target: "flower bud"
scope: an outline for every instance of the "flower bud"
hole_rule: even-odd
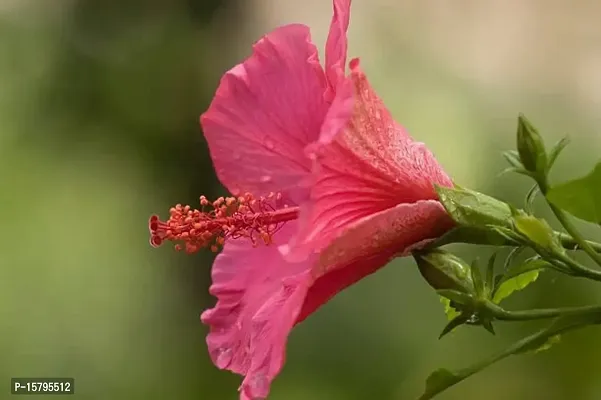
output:
[[[547,155],[542,137],[540,135],[535,127],[527,120],[525,116],[520,114],[518,118],[517,141],[518,152],[522,163],[526,170],[535,173],[544,173],[547,167]]]
[[[421,274],[430,286],[436,290],[454,290],[466,293],[473,293],[474,287],[470,272],[470,266],[466,264],[463,260],[448,252],[440,249],[414,252],[413,256],[417,264]]]

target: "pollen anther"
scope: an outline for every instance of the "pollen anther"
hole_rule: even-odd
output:
[[[273,241],[273,236],[285,223],[298,217],[298,207],[283,207],[279,203],[283,196],[278,193],[270,193],[265,197],[255,198],[251,193],[246,193],[242,196],[236,197],[221,197],[211,202],[204,196],[200,196],[201,210],[193,209],[188,205],[177,204],[169,210],[170,216],[167,221],[162,221],[155,214],[149,218],[150,242],[152,246],[157,247],[166,241],[176,242],[175,250],[184,250],[188,253],[194,253],[204,248],[208,248],[213,252],[218,252],[223,246],[227,240],[245,238],[249,239],[255,247],[262,243],[269,246]],[[209,211],[204,210],[211,207]]]

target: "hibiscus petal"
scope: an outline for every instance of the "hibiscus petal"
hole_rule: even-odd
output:
[[[336,95],[331,104],[324,121],[317,141],[308,145],[304,152],[314,161],[319,155],[323,144],[329,144],[348,123],[353,115],[355,98],[353,82],[348,79],[343,79],[336,87]]]
[[[368,216],[401,204],[408,204],[423,200],[437,200],[434,185],[452,186],[452,182],[431,153],[422,143],[414,142],[404,129],[396,123],[359,68],[357,59],[351,63],[352,74],[350,78],[354,85],[355,98],[353,115],[346,127],[334,135],[329,131],[324,131],[319,141],[309,146],[309,150],[315,152],[314,181],[311,189],[310,200],[302,209],[300,231],[288,246],[281,249],[289,261],[298,261],[305,258],[312,252],[318,252],[325,248],[346,226]]]
[[[411,204],[402,204],[363,219],[349,226],[320,256],[313,273],[314,277],[319,276],[310,288],[297,322],[301,321],[345,288],[385,266],[393,257],[404,255],[424,246],[453,226],[453,222],[439,202],[432,200],[426,200]]]
[[[213,101],[200,120],[217,174],[222,183],[233,193],[248,191],[258,195],[273,191],[285,191],[295,186],[309,173],[310,163],[303,151],[306,145],[316,140],[328,107],[324,99],[324,92],[327,87],[325,76],[319,61],[316,47],[311,41],[309,28],[303,25],[296,24],[281,27],[271,32],[256,43],[249,58],[226,73],[220,83]]]
[[[365,277],[375,272],[388,263],[393,255],[386,253],[376,255],[370,258],[363,259],[352,263],[342,268],[333,270],[326,275],[319,277],[310,288],[306,296],[305,301],[296,321],[297,324],[303,321],[320,307],[341,291]]]
[[[248,240],[236,240],[228,242],[213,264],[212,275],[213,283],[209,291],[218,298],[216,306],[204,312],[201,317],[202,322],[210,326],[207,342],[211,358],[216,366],[245,376],[240,391],[240,399],[255,399],[267,397],[271,382],[283,367],[285,346],[289,332],[292,328],[301,309],[311,280],[311,261],[295,264],[285,262],[275,246],[260,245],[254,249]],[[296,229],[296,224],[292,222],[283,227],[274,238],[276,244],[287,241]]]
[[[361,219],[348,225],[340,233],[320,255],[319,259],[314,268],[314,276],[321,276],[333,270],[342,268],[359,260],[386,253],[393,255],[407,255],[409,251],[425,244],[427,240],[435,239],[453,227],[453,221],[439,202],[435,200],[420,200],[415,203],[399,205]]]
[[[346,34],[349,26],[350,18],[350,14],[351,0],[333,0],[333,13],[328,36],[326,43],[325,55],[326,65],[326,73],[330,87],[333,90],[337,85],[340,80],[344,78],[344,68],[346,63],[348,43]]]
[[[307,290],[311,282],[311,274],[308,270],[293,276],[284,278],[278,291],[271,296],[252,318],[252,328],[251,343],[252,359],[250,368],[241,386],[243,400],[245,395],[250,399],[263,399],[268,396],[270,383],[281,370],[284,363],[287,338],[296,321],[306,297]],[[286,264],[279,267],[286,268]]]

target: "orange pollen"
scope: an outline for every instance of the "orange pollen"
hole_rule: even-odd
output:
[[[170,209],[170,218],[166,221],[160,220],[158,216],[152,215],[149,220],[150,244],[156,248],[166,241],[178,242],[175,246],[175,250],[184,250],[188,253],[194,253],[204,248],[208,248],[214,252],[219,251],[227,240],[231,239],[248,238],[256,246],[259,240],[268,245],[273,242],[273,235],[282,228],[285,223],[298,218],[299,208],[279,204],[282,198],[281,194],[270,193],[267,197],[255,198],[250,192],[238,197],[220,197],[214,201],[208,201],[204,195],[200,197],[201,210],[178,204]]]

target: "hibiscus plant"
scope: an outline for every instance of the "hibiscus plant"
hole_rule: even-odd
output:
[[[428,399],[506,356],[548,348],[566,331],[601,323],[601,306],[513,311],[502,308],[501,301],[536,280],[541,271],[553,270],[568,276],[601,281],[601,269],[590,269],[571,256],[574,251],[583,251],[601,268],[601,245],[583,238],[568,214],[595,224],[601,224],[601,163],[586,177],[552,186],[547,175],[567,142],[566,138],[548,151],[539,133],[522,114],[518,119],[517,150],[504,153],[512,171],[527,176],[534,184],[523,209],[455,184],[425,145],[416,141],[395,121],[370,84],[357,59],[350,60],[347,73],[347,31],[350,19],[350,0],[333,0],[333,14],[325,50],[325,68],[321,65],[307,25],[293,24],[277,28],[255,43],[251,56],[224,74],[210,107],[199,119],[217,175],[231,195],[210,201],[201,195],[199,208],[179,204],[171,208],[167,221],[153,215],[149,220],[150,242],[154,247],[171,240],[177,249],[192,253],[206,248],[218,254],[213,265],[210,293],[218,299],[215,307],[204,312],[200,320],[211,328],[206,341],[214,365],[244,376],[240,391],[240,400],[266,399],[271,383],[284,365],[286,341],[291,329],[348,286],[383,267],[394,257],[413,256],[424,279],[441,296],[449,320],[440,337],[462,325],[478,325],[494,333],[495,322],[549,319],[549,325],[475,366],[456,371],[440,369],[428,377],[422,399]],[[513,248],[500,271],[494,256],[482,267],[476,262],[469,264],[442,248],[450,242]],[[547,222],[533,215],[531,204],[537,195],[544,197],[566,233],[553,231]],[[517,253],[527,251],[533,256],[517,263]]]

